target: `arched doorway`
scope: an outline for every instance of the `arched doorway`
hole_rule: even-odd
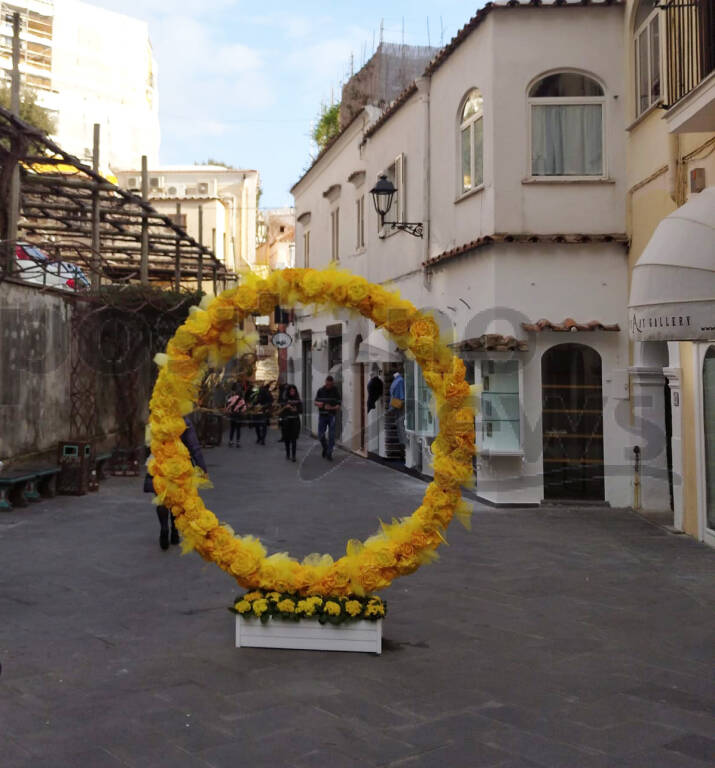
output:
[[[542,403],[544,498],[548,500],[603,501],[605,497],[604,480],[602,370],[600,354],[586,345],[568,343],[552,347],[542,356]]]

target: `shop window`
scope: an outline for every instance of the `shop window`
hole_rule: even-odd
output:
[[[482,385],[479,434],[481,443],[480,450],[494,454],[521,453],[520,405],[519,386],[519,370],[517,361],[502,361],[486,360],[481,362]]]
[[[405,381],[405,425],[406,429],[424,436],[435,436],[437,423],[434,409],[432,393],[427,384],[417,363],[409,360],[405,365],[404,377]]]

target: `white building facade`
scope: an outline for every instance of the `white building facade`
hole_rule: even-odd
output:
[[[297,215],[296,266],[323,267],[334,262],[377,283],[390,284],[420,309],[432,309],[458,354],[465,359],[471,381],[481,387],[477,433],[477,494],[489,503],[528,505],[548,500],[589,501],[625,506],[632,502],[627,316],[628,280],[624,204],[625,193],[623,120],[622,7],[604,4],[493,7],[480,11],[383,115],[366,107],[293,187]],[[402,359],[392,343],[379,340],[371,323],[357,316],[310,315],[307,310],[297,315],[288,367],[308,403],[327,372],[337,375],[343,389],[342,444],[353,450],[390,455],[383,405],[366,414],[364,390],[374,359],[388,387],[393,370],[403,369],[407,385],[405,464],[431,475],[429,446],[438,429],[428,391],[414,362]],[[382,173],[399,189],[386,220],[423,223],[424,239],[380,225],[368,192]],[[309,421],[314,431],[318,415],[309,413]]]
[[[219,260],[223,261],[229,271],[236,273],[243,269],[252,269],[256,262],[256,209],[259,174],[256,170],[232,169],[217,165],[195,165],[191,166],[149,166],[149,199],[157,211],[175,216],[178,203],[181,213],[181,224],[191,236],[213,250]],[[134,165],[133,169],[116,171],[119,185],[137,192],[141,191],[141,170]],[[200,209],[202,220],[201,228],[198,221]]]
[[[153,54],[146,22],[75,0],[26,0],[13,4],[1,2],[0,65],[4,79],[9,82],[12,65],[12,26],[6,17],[17,10],[21,16],[21,82],[36,91],[39,105],[47,109],[57,120],[57,130],[53,138],[66,150],[89,162],[92,158],[94,123],[101,125],[100,166],[104,169],[130,167],[144,154],[152,164],[158,163],[160,138],[157,80],[157,64]]]

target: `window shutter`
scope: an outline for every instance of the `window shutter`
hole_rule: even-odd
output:
[[[403,222],[407,220],[406,213],[406,191],[405,162],[406,158],[403,152],[395,158],[395,186],[397,190],[396,199],[396,221]]]

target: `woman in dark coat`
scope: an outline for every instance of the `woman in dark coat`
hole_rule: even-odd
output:
[[[281,413],[283,421],[283,429],[286,453],[286,459],[296,462],[296,454],[297,440],[299,436],[301,428],[301,415],[303,411],[303,405],[297,389],[294,385],[288,385],[285,392],[283,407]]]
[[[168,508],[164,506],[157,506],[157,513],[160,524],[160,535],[159,539],[160,547],[164,550],[169,549],[169,543],[178,544],[180,540],[173,516]],[[207,468],[197,434],[192,421],[185,415],[184,420],[187,428],[181,436],[182,441],[188,449],[192,463],[207,473]],[[154,493],[153,477],[147,472],[144,482],[144,491]],[[169,533],[169,524],[171,528],[171,533]]]

